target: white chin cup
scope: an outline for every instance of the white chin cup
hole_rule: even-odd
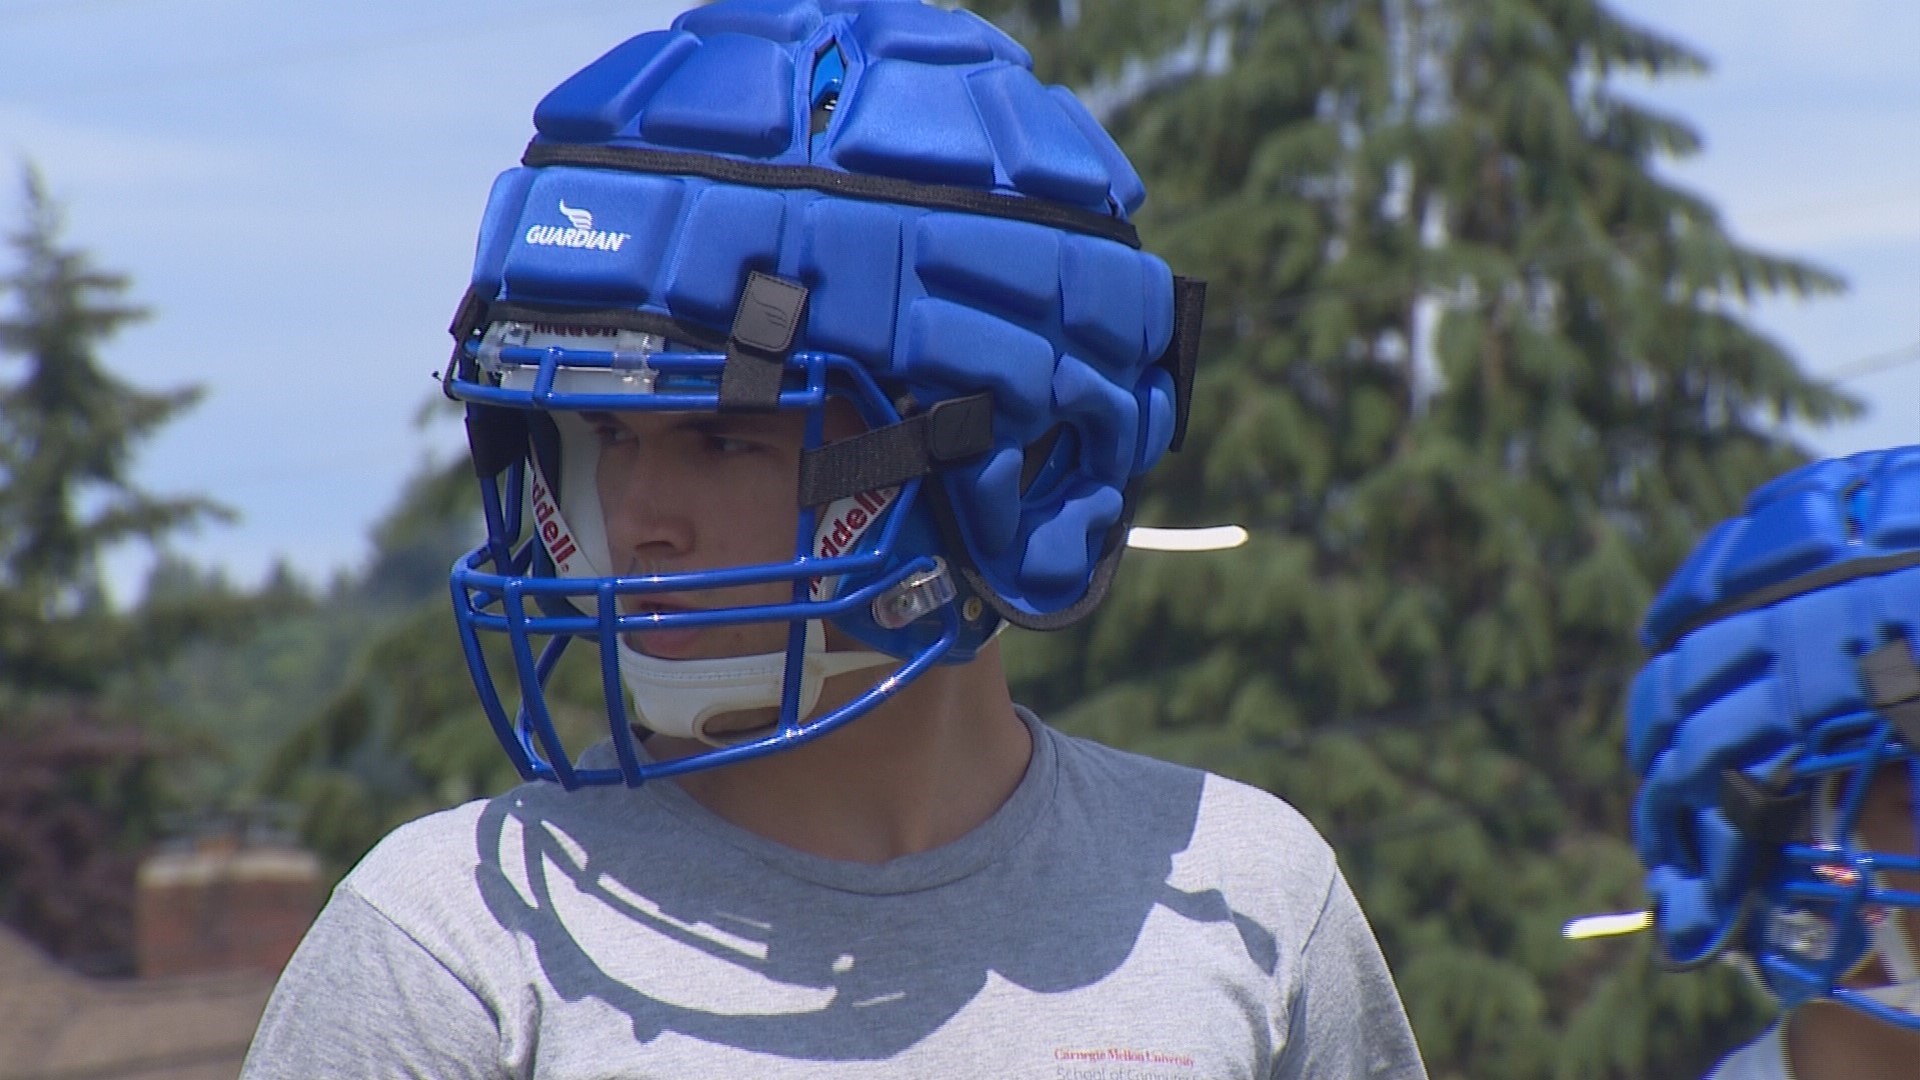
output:
[[[1894,983],[1877,987],[1859,988],[1858,993],[1897,1010],[1916,1016],[1920,1016],[1920,980]]]
[[[1903,926],[1904,910],[1888,909],[1885,918],[1872,927],[1872,954],[1878,958],[1890,977],[1890,983],[1881,987],[1861,988],[1861,993],[1885,1004],[1920,1017],[1920,963],[1916,962],[1910,939]]]
[[[642,726],[668,737],[696,739],[717,748],[741,741],[749,734],[708,734],[706,725],[720,716],[741,711],[779,707],[786,662],[786,651],[715,659],[669,660],[649,656],[620,641],[618,647],[620,669]],[[840,674],[899,662],[895,658],[871,651],[827,652],[822,622],[810,619],[807,625],[798,707],[800,720],[808,719],[816,707],[827,679]]]

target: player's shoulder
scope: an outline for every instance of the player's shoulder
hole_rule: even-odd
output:
[[[1110,746],[1100,742],[1055,731],[1063,775],[1084,784],[1123,794],[1130,800],[1163,801],[1169,799],[1198,800],[1208,812],[1231,824],[1290,839],[1319,840],[1319,835],[1310,822],[1285,799],[1256,786],[1192,766]]]
[[[340,885],[396,921],[455,918],[482,896],[490,881],[510,880],[523,869],[529,856],[542,848],[579,848],[595,830],[607,828],[614,819],[632,822],[651,800],[634,799],[635,793],[622,788],[569,792],[551,782],[530,782],[491,797],[478,799],[422,816],[392,829],[350,872]]]
[[[351,870],[341,884],[378,905],[388,894],[414,892],[423,885],[470,874],[479,859],[476,837],[479,822],[495,799],[478,799],[404,822],[385,835]]]
[[[1705,1080],[1790,1080],[1793,1074],[1788,1066],[1783,1024],[1777,1021],[1762,1035],[1731,1053],[1707,1076]]]
[[[1322,899],[1338,869],[1332,848],[1309,820],[1283,798],[1262,788],[1201,769],[1115,748],[1088,739],[1058,735],[1064,795],[1106,808],[1113,816],[1191,820],[1191,836],[1181,858],[1189,866],[1204,867],[1206,875],[1221,884],[1244,883],[1262,892],[1271,892],[1283,881],[1291,905]]]

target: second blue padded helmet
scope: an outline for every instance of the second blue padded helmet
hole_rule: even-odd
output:
[[[1769,991],[1785,1005],[1830,998],[1899,1025],[1920,1028],[1920,969],[1911,944],[1920,902],[1920,850],[1915,849],[1912,797],[1920,782],[1920,448],[1911,447],[1810,464],[1757,489],[1741,514],[1712,530],[1666,585],[1647,615],[1642,633],[1654,656],[1634,683],[1629,710],[1628,759],[1639,780],[1632,831],[1653,903],[1659,954],[1671,965],[1687,968],[1724,955],[1742,956]]]

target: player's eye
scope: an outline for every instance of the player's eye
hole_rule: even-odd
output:
[[[720,434],[709,434],[706,438],[708,451],[721,455],[727,456],[752,452],[759,448],[757,444],[742,439]]]
[[[592,431],[597,442],[604,448],[632,444],[636,439],[634,433],[625,426],[609,419],[592,422]]]

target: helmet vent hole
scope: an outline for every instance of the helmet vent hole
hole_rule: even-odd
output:
[[[1844,489],[1841,495],[1843,518],[1849,543],[1860,543],[1863,539],[1867,514],[1867,505],[1868,487],[1864,480],[1855,482]]]
[[[838,93],[830,93],[816,103],[811,114],[810,134],[817,135],[824,133],[837,105]]]
[[[1055,457],[1063,436],[1068,430],[1065,424],[1055,424],[1025,448],[1020,479],[1020,490],[1023,496],[1028,495],[1047,470],[1047,466]]]
[[[809,130],[812,140],[809,150],[817,148],[818,141],[827,129],[835,112],[844,84],[846,72],[844,57],[836,44],[829,42],[816,56],[812,78],[810,97],[811,109]]]

